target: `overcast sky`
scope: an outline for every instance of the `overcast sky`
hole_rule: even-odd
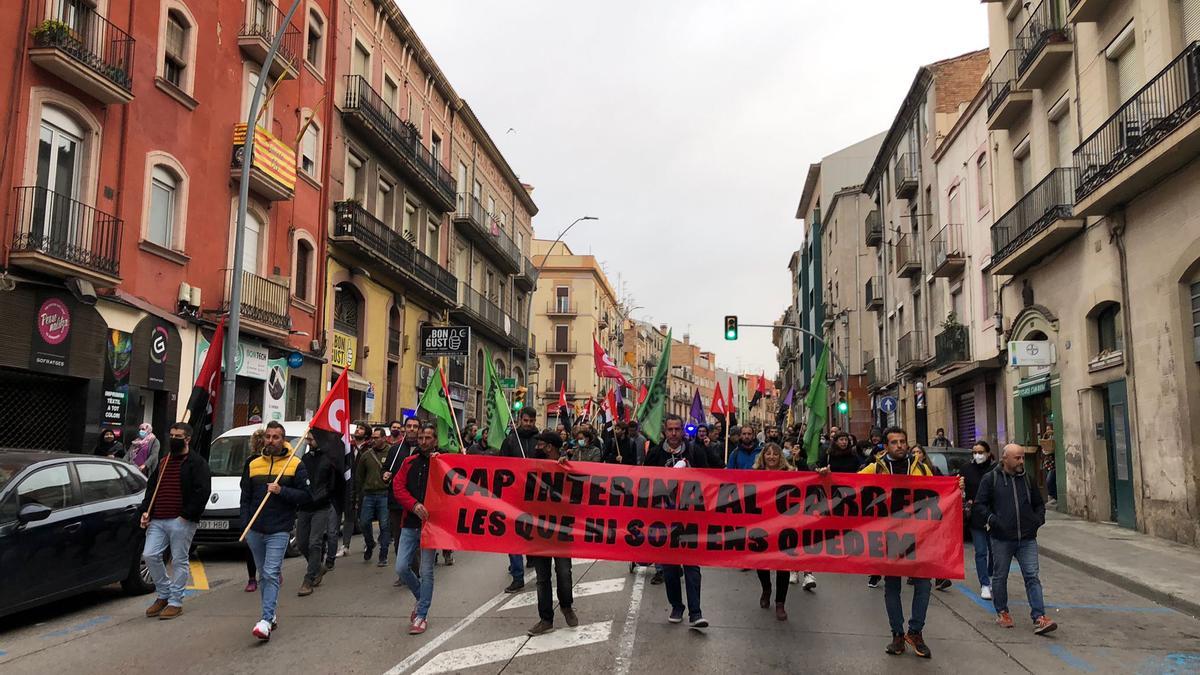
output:
[[[577,216],[595,215],[600,221],[580,223],[565,239],[576,252],[593,253],[603,261],[612,284],[635,299],[636,317],[669,324],[715,353],[721,367],[776,373],[775,352],[768,329],[744,329],[736,344],[722,338],[722,315],[737,314],[743,323],[772,323],[790,300],[787,261],[804,236],[794,217],[808,165],[829,153],[888,128],[919,66],[987,46],[986,5],[969,0],[608,0],[396,0],[460,95],[468,100],[520,178],[535,187],[537,237],[552,239]]]

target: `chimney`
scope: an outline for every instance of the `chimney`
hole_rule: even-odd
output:
[[[685,333],[683,337],[683,343],[686,345],[690,345],[690,335],[686,333]]]

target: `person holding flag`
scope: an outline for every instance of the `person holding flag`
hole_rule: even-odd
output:
[[[273,419],[265,425],[263,454],[248,461],[242,473],[240,506],[242,522],[246,523],[244,535],[259,571],[261,599],[261,617],[252,630],[252,634],[261,640],[268,640],[277,625],[276,610],[281,580],[282,564],[296,519],[297,508],[311,500],[310,487],[307,471],[286,440],[284,426]]]
[[[308,562],[307,571],[297,595],[308,596],[320,584],[326,570],[322,544],[336,546],[336,536],[330,538],[329,533],[337,519],[334,503],[343,493],[344,483],[349,473],[346,469],[346,459],[351,450],[349,424],[349,393],[347,372],[343,370],[312,420],[306,440],[308,448],[301,460],[311,480],[310,490],[312,499],[299,507],[297,529],[297,543]]]

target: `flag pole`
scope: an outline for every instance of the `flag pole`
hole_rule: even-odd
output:
[[[454,411],[448,387],[448,384],[443,367],[446,357],[442,357],[439,361],[438,369],[444,394],[445,392],[447,407],[451,415],[452,422],[459,445],[459,453],[465,453],[465,447],[463,443],[463,439],[457,421],[457,417]]]
[[[152,511],[161,483],[163,472],[169,462],[171,456],[169,452],[166,457],[158,468],[158,480],[145,513],[148,517]]]

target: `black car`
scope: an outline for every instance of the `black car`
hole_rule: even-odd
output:
[[[109,458],[53,452],[0,449],[0,617],[5,615],[118,582],[127,593],[142,594],[154,589],[141,558],[144,534],[137,521],[138,510],[146,489],[146,479],[131,465]]]

